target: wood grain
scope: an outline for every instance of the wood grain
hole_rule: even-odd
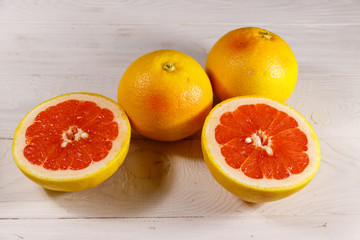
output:
[[[21,22],[78,23],[106,24],[110,23],[115,24],[157,24],[161,26],[168,23],[197,23],[206,24],[210,23],[221,24],[243,24],[261,25],[269,23],[284,24],[340,24],[359,23],[360,17],[360,8],[357,0],[340,1],[334,0],[327,1],[319,0],[292,1],[286,0],[259,1],[253,2],[243,0],[223,0],[193,1],[189,0],[171,1],[162,0],[156,1],[147,0],[137,1],[132,0],[128,1],[119,1],[111,0],[103,1],[99,0],[95,1],[82,0],[80,1],[62,0],[42,1],[28,0],[24,1],[20,0],[9,0],[1,2],[0,9],[7,9],[0,14],[0,21],[6,20],[10,19],[15,22]]]
[[[65,239],[101,239],[105,236],[111,238],[132,240],[133,239],[143,239],[145,235],[149,239],[217,239],[286,239],[290,238],[296,240],[308,239],[327,240],[335,240],[340,239],[353,240],[357,240],[360,233],[358,226],[360,222],[358,218],[349,218],[345,216],[294,216],[264,216],[260,218],[253,216],[244,216],[240,217],[219,217],[215,218],[211,217],[191,218],[151,218],[109,219],[105,218],[101,219],[47,219],[43,221],[36,219],[17,219],[0,222],[6,231],[3,235],[3,239]],[[46,229],[56,229],[56,233],[49,231]]]
[[[159,27],[155,25],[130,25],[70,24],[60,23],[56,24],[42,23],[1,23],[0,42],[2,49],[0,57],[0,75],[5,77],[14,76],[24,76],[70,75],[76,76],[83,75],[98,76],[104,82],[110,75],[120,79],[127,66],[138,57],[150,51],[169,48],[181,51],[195,58],[201,65],[205,64],[207,54],[215,42],[223,35],[233,29],[246,26],[241,24],[215,25],[178,25],[166,24]],[[299,65],[300,74],[333,75],[355,75],[360,73],[358,69],[360,49],[356,36],[360,29],[360,25],[348,25],[344,26],[332,25],[321,26],[317,25],[301,25],[297,26],[268,24],[262,26],[284,38],[293,50]]]

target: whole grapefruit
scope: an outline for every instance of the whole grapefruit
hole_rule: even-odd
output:
[[[282,102],[286,101],[292,93],[297,82],[298,70],[297,62],[291,49],[287,43],[279,36],[267,30],[253,27],[246,27],[230,31],[218,40],[209,52],[206,62],[205,69],[211,81],[215,95],[221,100],[224,100],[232,97],[248,95],[254,95],[267,97]]]
[[[120,81],[118,89],[118,102],[123,107],[129,118],[132,126],[136,131],[144,136],[155,140],[166,141],[175,141],[189,136],[201,129],[204,121],[212,106],[213,96],[212,87],[209,78],[199,63],[191,57],[178,51],[172,50],[159,50],[143,55],[136,60],[127,68]]]

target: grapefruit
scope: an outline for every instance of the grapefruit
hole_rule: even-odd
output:
[[[137,59],[127,68],[120,81],[118,89],[118,102],[123,107],[129,118],[131,125],[136,131],[144,136],[155,140],[168,141],[175,141],[189,136],[201,129],[205,119],[212,107],[213,95],[210,81],[206,73],[198,62],[186,54],[173,50],[159,50],[144,55]]]
[[[298,66],[294,55],[288,44],[279,36],[267,30],[253,27],[246,27],[230,31],[218,40],[211,49],[206,60],[205,69],[210,78],[215,95],[221,100],[238,96],[251,95],[257,95],[273,99],[284,103],[292,93],[296,85],[298,73]]]
[[[236,97],[220,103],[211,111],[204,124],[201,140],[204,159],[211,173],[218,182],[227,190],[246,201],[255,203],[273,201],[286,197],[298,191],[311,181],[318,169],[320,162],[320,148],[316,134],[308,122],[297,112],[285,104],[267,98],[257,97]]]
[[[42,103],[34,108],[22,119],[15,132],[12,150],[14,161],[21,171],[29,178],[45,188],[60,191],[74,191],[87,189],[96,186],[112,175],[118,168],[125,158],[129,147],[131,130],[128,118],[120,106],[110,99],[100,95],[91,93],[71,93],[56,97]]]

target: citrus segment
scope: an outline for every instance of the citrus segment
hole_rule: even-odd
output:
[[[96,185],[103,181],[115,172],[124,159],[129,146],[130,136],[130,127],[127,117],[118,104],[107,98],[97,94],[81,93],[72,93],[53,98],[39,105],[27,114],[19,125],[15,133],[13,144],[13,154],[15,162],[28,177],[46,188],[63,191],[72,191],[85,189]]]
[[[317,137],[308,122],[298,113],[286,105],[266,98],[250,97],[238,97],[220,103],[212,110],[205,122],[202,135],[202,144],[205,161],[214,177],[227,189],[245,200],[253,202],[271,201],[282,198],[300,189],[308,183],[316,173],[320,160],[320,151]],[[263,193],[267,196],[262,198]]]

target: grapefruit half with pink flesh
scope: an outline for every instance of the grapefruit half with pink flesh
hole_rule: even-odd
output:
[[[320,162],[320,148],[317,136],[307,120],[293,109],[286,105],[266,98],[254,97],[237,97],[225,101],[215,106],[208,116],[203,127],[201,142],[205,161],[211,173],[218,182],[227,190],[246,201],[255,203],[272,201],[284,198],[298,191],[310,182],[318,170]]]
[[[48,189],[60,191],[75,191],[87,189],[96,186],[112,175],[125,159],[129,147],[131,130],[128,118],[122,108],[114,101],[101,95],[90,93],[71,93],[56,97],[42,103],[34,108],[22,119],[15,132],[12,150],[14,161],[22,172],[29,178],[43,187]]]

